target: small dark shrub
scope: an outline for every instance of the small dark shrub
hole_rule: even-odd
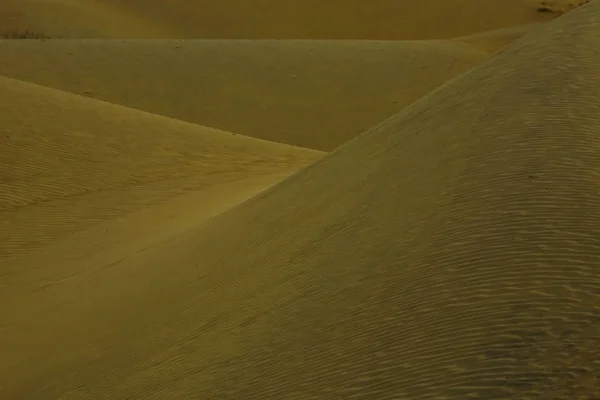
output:
[[[49,39],[51,38],[40,32],[31,31],[27,30],[23,31],[15,30],[10,31],[0,31],[0,38],[3,39]]]

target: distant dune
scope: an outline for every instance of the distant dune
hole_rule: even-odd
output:
[[[142,38],[156,38],[163,37],[168,34],[162,27],[112,6],[104,0],[1,0],[0,15],[0,34],[8,34],[12,32],[27,32],[57,38],[112,38],[119,37]]]
[[[600,2],[595,1],[532,31],[471,71],[446,83],[308,167],[228,211],[87,275],[33,291],[19,291],[0,304],[0,397],[11,399],[261,399],[600,399],[600,235],[600,96],[600,35]],[[98,123],[89,123],[99,104],[43,88],[33,97],[33,85],[1,80],[4,99],[21,98],[12,107],[13,130],[30,124],[37,127],[25,142],[53,143],[36,137],[49,129],[75,150],[84,148],[77,131],[95,129],[96,140],[114,131],[109,142],[97,146],[101,160],[119,159],[114,141],[150,148],[132,153],[108,172],[146,163],[149,172],[159,156],[172,158],[159,163],[196,169],[204,154],[215,154],[208,167],[230,153],[244,172],[259,158],[261,172],[283,163],[292,169],[319,156],[315,152],[246,139],[242,146],[230,135],[203,130],[197,145],[184,131],[193,125],[153,116],[129,118],[122,107],[106,105]],[[73,270],[85,260],[58,254],[42,260]],[[69,123],[69,130],[52,121],[59,114]],[[165,129],[173,139],[156,142]],[[114,179],[90,174],[89,181]],[[38,107],[41,114],[17,114]],[[138,160],[141,154],[153,154],[147,161]]]
[[[487,53],[462,44],[443,41],[412,41],[390,42],[356,41],[184,41],[154,40],[150,41],[52,40],[46,42],[34,40],[0,40],[0,74],[158,114],[268,140],[323,150],[331,150],[393,114],[449,79],[479,63],[488,57]]]
[[[172,0],[168,2],[153,0],[3,0],[0,12],[0,28],[11,29],[19,28],[41,31],[52,37],[87,38],[160,38],[299,39],[359,39],[382,40],[447,38],[547,20],[556,16],[554,12],[538,12],[540,1],[534,0],[397,0],[279,0],[220,0]],[[565,0],[553,1],[562,5]]]
[[[487,31],[470,35],[460,37],[456,37],[451,40],[454,42],[463,43],[473,46],[479,50],[488,52],[495,53],[503,49],[511,43],[539,26],[539,23],[528,24],[500,29],[491,31]]]
[[[0,36],[39,40],[0,40],[0,400],[253,400],[600,399],[600,34],[600,1],[566,0],[389,0],[280,1],[0,0]]]
[[[169,27],[184,37],[223,38],[271,38],[372,39],[376,40],[445,38],[548,19],[548,16],[539,13],[529,0],[504,0],[500,6],[497,0],[426,0],[422,1],[406,0],[336,0],[324,2],[317,0],[285,0],[281,1],[259,0],[251,2],[240,0],[226,0],[222,3],[208,0],[197,1],[175,0],[167,10],[161,2],[136,0],[107,0],[109,4],[117,5],[129,13]]]
[[[320,157],[321,153],[249,138],[138,111],[6,78],[0,78],[0,119],[2,123],[2,135],[0,139],[0,157],[3,165],[0,177],[0,218],[3,224],[0,235],[0,288],[5,286],[9,277],[32,272],[60,276],[62,267],[54,266],[45,268],[22,258],[58,242],[70,239],[69,250],[71,257],[84,250],[75,247],[76,237],[91,229],[105,235],[109,225],[102,225],[105,221],[119,220],[119,230],[128,224],[126,218],[135,217],[140,225],[126,228],[119,239],[127,255],[152,232],[150,245],[184,227],[194,225],[276,182]],[[102,237],[91,235],[83,245],[95,244],[84,251],[101,250]],[[187,204],[187,208],[175,209],[173,204]],[[161,205],[170,202],[170,207],[161,210]]]

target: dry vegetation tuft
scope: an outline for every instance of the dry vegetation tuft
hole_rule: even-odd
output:
[[[592,0],[579,0],[581,1],[566,3],[568,4],[557,4],[552,1],[542,1],[537,9],[538,12],[548,13],[552,13],[558,16],[562,15],[577,8],[586,4]]]
[[[0,39],[50,39],[50,37],[40,32],[27,30],[23,31],[15,30],[10,31],[0,31]]]

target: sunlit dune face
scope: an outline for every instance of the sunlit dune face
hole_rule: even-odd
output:
[[[0,400],[282,400],[393,400],[464,399],[559,400],[600,399],[600,39],[600,1],[543,0],[0,0]]]

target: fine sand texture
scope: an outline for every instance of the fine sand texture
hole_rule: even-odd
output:
[[[212,216],[248,196],[232,195],[233,187],[239,188],[242,193],[253,194],[321,157],[321,153],[246,137],[195,125],[7,78],[0,78],[0,104],[2,112],[2,135],[0,139],[0,158],[3,162],[0,177],[0,219],[2,226],[0,233],[0,288],[10,290],[28,282],[42,287],[45,283],[36,279],[25,280],[39,273],[62,279],[62,266],[54,265],[48,268],[32,262],[29,256],[56,243],[66,243],[70,257],[76,255],[80,249],[75,243],[87,245],[93,242],[94,247],[81,250],[98,251],[113,244],[126,247],[128,254],[149,236],[153,244],[177,230]],[[85,243],[81,240],[91,230],[111,237],[109,242],[100,244],[98,240]],[[106,221],[118,222],[117,228],[129,225],[117,240]],[[218,192],[229,193],[217,200],[209,200]],[[136,217],[141,224],[132,224],[131,217]],[[183,203],[190,205],[187,210],[180,208]]]
[[[0,183],[2,223],[23,228],[2,230],[5,257],[0,272],[0,399],[19,400],[307,399],[414,400],[426,399],[593,400],[600,396],[600,1],[593,1],[547,23],[530,27],[516,40],[499,33],[511,43],[470,70],[452,78],[328,154],[234,134],[8,78],[0,79],[2,173]],[[75,233],[67,230],[122,209],[137,200],[137,209]],[[57,239],[30,251],[18,250],[30,237],[41,242],[54,223]],[[493,52],[492,46],[480,51],[481,42],[460,43],[477,51]],[[202,205],[212,201],[217,209],[209,214]],[[218,189],[226,181],[241,185]],[[27,226],[29,215],[39,223]],[[192,197],[176,196],[178,189]],[[517,18],[513,26],[527,23]]]
[[[170,0],[167,5],[163,0],[2,0],[0,10],[0,28],[8,29],[23,28],[33,31],[40,31],[51,37],[82,38],[184,38],[247,39],[360,39],[381,40],[446,38],[548,20],[556,16],[564,0],[553,0],[552,12],[538,12],[540,1],[534,0],[406,0],[277,0]]]
[[[269,40],[261,41],[239,40],[48,40],[0,40],[0,74],[125,106],[263,139],[326,151],[331,150],[395,113],[449,79],[490,57],[488,53],[463,43],[438,40],[422,41],[311,41]]]
[[[511,43],[537,27],[540,23],[532,23],[530,24],[520,25],[491,31],[487,31],[465,36],[452,38],[452,41],[470,45],[482,51],[492,53],[496,53],[506,47]]]

